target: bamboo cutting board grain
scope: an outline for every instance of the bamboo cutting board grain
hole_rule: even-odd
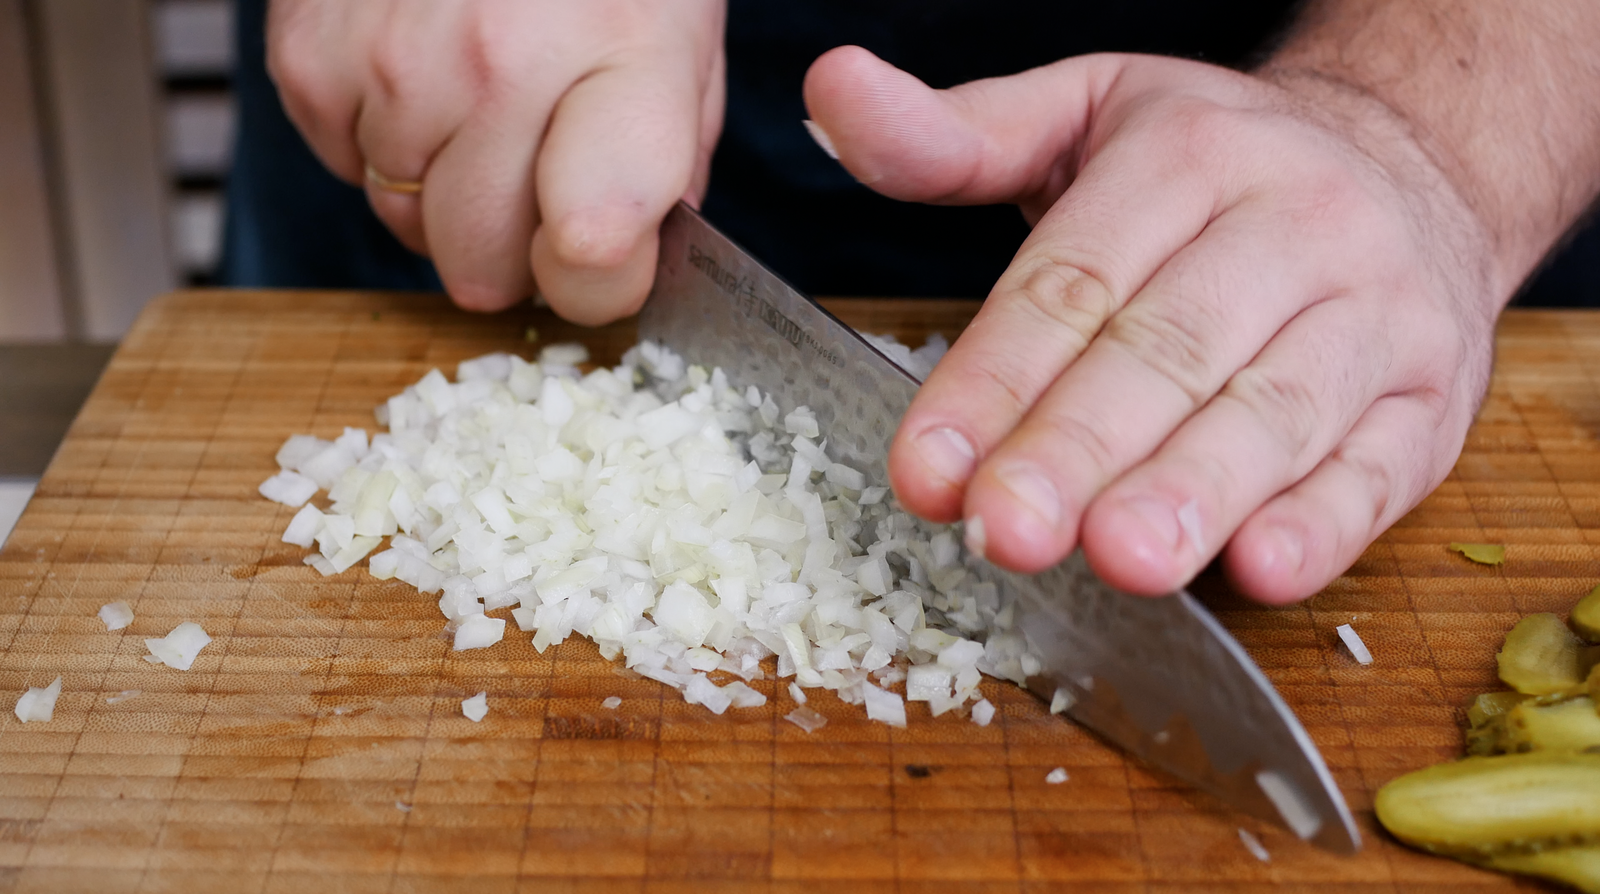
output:
[[[909,729],[892,731],[822,693],[810,701],[831,720],[814,735],[781,720],[794,706],[782,685],[760,681],[769,705],[716,717],[600,658],[591,644],[574,640],[540,655],[515,631],[490,649],[452,653],[433,598],[355,570],[323,580],[277,539],[292,512],[255,495],[286,435],[372,425],[371,407],[427,372],[491,350],[537,351],[539,344],[582,338],[605,363],[633,340],[629,326],[579,331],[532,309],[492,318],[462,314],[435,297],[338,293],[195,292],[169,295],[152,304],[114,358],[0,556],[0,689],[7,699],[62,674],[65,690],[49,724],[0,720],[0,891],[942,892],[1177,891],[1464,892],[1536,887],[1409,852],[1374,831],[1371,792],[1395,775],[1460,753],[1462,708],[1474,693],[1494,687],[1494,650],[1520,615],[1567,608],[1600,577],[1600,314],[1512,311],[1502,323],[1495,385],[1453,475],[1322,594],[1302,606],[1271,610],[1243,604],[1210,577],[1196,586],[1297,710],[1362,821],[1368,849],[1353,859],[1325,855],[1130,761],[1008,684],[984,683],[1001,716],[987,729],[911,705]],[[851,323],[918,341],[929,329],[955,334],[974,307],[968,303],[867,301],[833,305]],[[145,663],[143,637],[163,635],[182,620],[197,620],[216,638],[187,673]],[[1480,567],[1444,550],[1449,540],[1507,543],[1504,567]],[[1377,663],[1361,668],[1339,647],[1333,627],[1348,621],[1367,639]],[[96,610],[120,598],[137,612],[130,629],[106,633]],[[460,715],[459,700],[487,689],[491,713],[478,725]],[[1239,842],[1240,825],[1260,836],[1272,860],[1258,863]],[[1057,765],[1071,775],[1063,785],[1044,782]]]

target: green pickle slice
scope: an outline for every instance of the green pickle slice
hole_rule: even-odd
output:
[[[1467,751],[1472,756],[1458,762],[1433,766],[1391,781],[1378,792],[1374,804],[1378,819],[1392,834],[1410,846],[1496,870],[1542,877],[1594,894],[1600,894],[1600,589],[1599,585],[1579,602],[1566,622],[1549,613],[1526,616],[1508,633],[1497,658],[1500,679],[1516,691],[1480,694],[1468,708]]]
[[[1484,544],[1452,542],[1448,544],[1448,549],[1461,554],[1473,562],[1488,565],[1501,565],[1505,560],[1505,546],[1497,544]]]
[[[1504,715],[1504,751],[1513,752],[1540,751],[1580,751],[1600,747],[1600,714],[1591,698],[1585,695],[1557,700],[1538,699],[1520,703]]]
[[[1579,601],[1572,611],[1569,620],[1572,627],[1577,633],[1588,641],[1600,643],[1600,586],[1597,586]]]
[[[1470,757],[1454,763],[1437,765],[1399,777],[1380,788],[1375,800],[1376,816],[1389,831],[1407,844],[1440,854],[1479,858],[1504,852],[1535,850],[1600,841],[1600,753],[1535,752],[1487,757]]]
[[[1500,679],[1518,692],[1530,695],[1551,695],[1584,684],[1587,668],[1583,666],[1585,643],[1554,614],[1540,613],[1526,616],[1507,634],[1504,645],[1497,656]]]
[[[1478,695],[1466,713],[1470,724],[1466,737],[1468,753],[1472,755],[1489,755],[1503,753],[1508,750],[1506,735],[1506,715],[1517,706],[1534,697],[1515,692],[1491,692]]]
[[[1533,852],[1500,854],[1491,856],[1478,862],[1488,868],[1543,877],[1570,885],[1588,894],[1600,894],[1600,846],[1562,848]]]

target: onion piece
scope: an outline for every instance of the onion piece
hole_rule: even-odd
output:
[[[299,507],[306,503],[319,489],[317,482],[307,476],[288,470],[284,470],[263,481],[257,490],[266,498],[290,507]]]
[[[463,715],[474,722],[480,722],[486,715],[488,711],[486,691],[481,691],[475,695],[463,700],[461,706]]]
[[[980,699],[971,707],[971,718],[973,722],[982,727],[987,727],[992,721],[996,712],[995,706],[986,699]]]
[[[62,679],[59,675],[48,687],[32,687],[22,694],[15,706],[14,713],[21,722],[49,722],[53,717],[53,711],[62,688]]]
[[[1077,700],[1075,694],[1064,688],[1057,688],[1054,693],[1049,708],[1050,714],[1061,714],[1069,710],[1075,705]]]
[[[614,710],[621,706],[622,702],[622,698],[615,696],[611,696],[602,700],[601,704],[603,708]]]
[[[797,726],[808,733],[812,733],[826,725],[827,718],[809,707],[801,706],[785,715],[784,719]]]
[[[506,620],[497,618],[491,618],[481,614],[473,614],[464,616],[454,634],[453,649],[457,651],[487,647],[496,644],[503,638]]]
[[[166,637],[145,639],[145,643],[151,654],[145,658],[152,663],[161,663],[178,670],[188,671],[199,653],[212,639],[199,624],[187,621],[179,624]]]
[[[869,719],[881,721],[889,725],[903,728],[907,725],[904,702],[899,695],[865,683],[862,687],[862,695],[865,700],[866,710]]]
[[[1240,826],[1237,830],[1239,839],[1246,849],[1260,862],[1270,862],[1271,858],[1270,854],[1258,838],[1253,833]]]
[[[324,515],[317,507],[308,504],[302,507],[298,513],[293,517],[281,537],[281,541],[305,548],[311,547],[317,534],[321,531]]]
[[[750,708],[764,706],[767,702],[767,696],[742,682],[734,681],[721,688],[730,697],[732,708]]]
[[[134,618],[134,612],[126,601],[118,601],[104,605],[99,609],[98,616],[106,626],[107,631],[120,630],[129,626]]]
[[[1068,772],[1062,767],[1057,767],[1046,773],[1045,780],[1047,784],[1056,785],[1067,782],[1070,778]]]
[[[1343,624],[1336,627],[1336,632],[1355,660],[1362,665],[1370,665],[1373,661],[1373,657],[1362,639],[1349,624]]]

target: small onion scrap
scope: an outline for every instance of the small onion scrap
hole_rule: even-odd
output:
[[[53,711],[62,688],[62,679],[59,675],[48,687],[32,687],[22,694],[15,706],[14,712],[20,722],[49,722],[53,717]]]
[[[1362,665],[1370,665],[1373,661],[1373,656],[1358,633],[1348,623],[1336,626],[1336,632],[1355,660]]]
[[[827,724],[827,717],[808,707],[802,706],[785,715],[784,719],[797,726],[807,733],[813,733]]]
[[[164,664],[178,670],[188,671],[201,650],[211,642],[211,638],[199,624],[192,622],[182,622],[165,637],[145,639],[145,643],[151,654],[145,656],[145,660],[153,664]]]
[[[1270,862],[1271,858],[1270,854],[1256,835],[1240,826],[1237,831],[1239,839],[1249,853],[1260,862]]]
[[[106,626],[107,631],[116,631],[128,627],[134,618],[134,612],[126,601],[118,601],[101,606],[98,616]]]
[[[971,720],[979,726],[986,727],[991,723],[996,713],[996,707],[986,699],[980,699],[971,707]]]
[[[659,345],[645,341],[628,352],[619,367],[580,373],[588,354],[576,344],[546,347],[535,364],[505,353],[463,361],[453,383],[437,369],[378,407],[379,434],[351,428],[334,440],[292,435],[276,454],[282,471],[262,487],[269,497],[300,507],[281,536],[284,542],[315,550],[304,562],[329,576],[367,559],[373,577],[400,580],[436,597],[456,649],[484,648],[502,639],[507,621],[487,614],[504,609],[540,654],[575,634],[591,638],[605,657],[682,692],[685,700],[717,713],[763,705],[767,697],[750,686],[772,657],[795,702],[805,704],[803,688],[826,688],[882,723],[906,725],[906,698],[926,702],[935,717],[977,700],[983,673],[1021,683],[1038,664],[1013,622],[1012,598],[986,563],[962,548],[960,528],[932,527],[903,512],[884,487],[868,486],[863,472],[831,458],[815,414],[805,406],[784,408],[752,386],[739,390],[720,370],[694,366]],[[328,506],[293,502],[304,478],[327,490]],[[932,366],[944,347],[935,343],[900,359]],[[807,729],[819,727],[822,715],[796,711],[788,718]]]
[[[475,695],[463,700],[461,704],[463,715],[473,722],[480,722],[486,715],[488,711],[486,691],[481,691]]]

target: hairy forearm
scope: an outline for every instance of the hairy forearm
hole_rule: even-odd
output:
[[[1482,223],[1494,256],[1488,270],[1492,291],[1505,300],[1557,239],[1585,212],[1600,188],[1600,3],[1581,0],[1314,0],[1284,45],[1258,73],[1293,89],[1349,92],[1386,106]]]

